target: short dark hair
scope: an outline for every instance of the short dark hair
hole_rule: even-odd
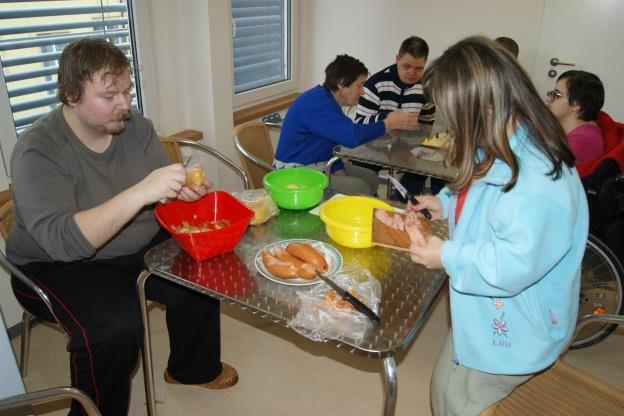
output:
[[[422,38],[415,36],[411,36],[403,41],[400,47],[398,55],[399,55],[399,58],[403,57],[407,52],[415,58],[420,58],[424,57],[426,59],[428,58],[429,50],[428,44]]]
[[[562,80],[566,80],[567,91],[568,95],[568,101],[571,106],[577,104],[581,107],[578,114],[578,118],[584,121],[591,121],[595,120],[604,103],[604,87],[599,77],[592,73],[580,70],[570,70],[563,73],[558,77],[557,81]]]
[[[517,58],[519,54],[519,47],[516,41],[511,38],[507,37],[499,37],[494,40],[502,46],[514,56]]]
[[[325,68],[325,79],[323,86],[331,91],[337,91],[340,84],[346,87],[350,86],[354,82],[362,75],[368,76],[369,72],[365,65],[357,59],[345,54],[341,55],[337,55],[335,59]]]
[[[119,75],[130,68],[129,61],[122,51],[114,45],[101,38],[82,38],[67,45],[59,58],[57,98],[64,104],[68,104],[68,99],[76,101],[80,100],[83,90],[83,84],[85,80],[91,80],[94,74],[102,70],[106,71],[105,75]]]

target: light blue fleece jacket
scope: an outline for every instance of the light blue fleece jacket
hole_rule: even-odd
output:
[[[578,310],[581,265],[588,233],[588,209],[585,195],[576,170],[564,166],[562,176],[556,180],[546,174],[552,167],[545,155],[528,139],[526,129],[520,127],[510,139],[510,145],[519,162],[519,175],[516,185],[506,193],[501,190],[511,177],[511,169],[499,159],[494,163],[485,177],[475,181],[469,190],[458,223],[454,224],[456,198],[446,187],[438,194],[443,206],[443,212],[448,216],[451,239],[443,244],[440,260],[449,277],[453,336],[457,362],[466,367],[493,374],[528,374],[544,369],[555,361],[574,331]]]

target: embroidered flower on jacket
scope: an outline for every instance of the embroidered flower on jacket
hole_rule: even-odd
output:
[[[498,298],[493,298],[492,300],[492,304],[497,310],[503,307],[504,305],[502,300]]]
[[[504,336],[507,337],[506,332],[510,331],[509,330],[506,326],[506,321],[504,318],[505,313],[502,313],[499,319],[494,318],[492,326],[494,330],[493,336],[494,335]]]

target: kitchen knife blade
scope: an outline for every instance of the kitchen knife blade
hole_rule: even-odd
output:
[[[413,194],[412,194],[395,178],[388,174],[387,177],[393,185],[406,200],[410,200],[414,204],[418,204],[418,201]],[[420,211],[426,219],[431,220],[431,214],[428,209],[424,209]]]
[[[328,285],[339,295],[343,298],[342,299],[348,302],[356,308],[360,312],[369,318],[374,325],[377,326],[380,324],[380,317],[377,315],[367,306],[358,299],[345,290],[343,289],[334,282],[322,274],[317,270],[315,270],[318,277],[324,281]]]

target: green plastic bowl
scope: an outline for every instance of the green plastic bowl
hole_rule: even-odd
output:
[[[278,207],[293,210],[300,210],[310,208],[318,205],[322,198],[324,189],[328,186],[329,182],[327,176],[323,173],[313,169],[302,167],[280,169],[270,172],[264,177],[263,184],[271,197]]]

